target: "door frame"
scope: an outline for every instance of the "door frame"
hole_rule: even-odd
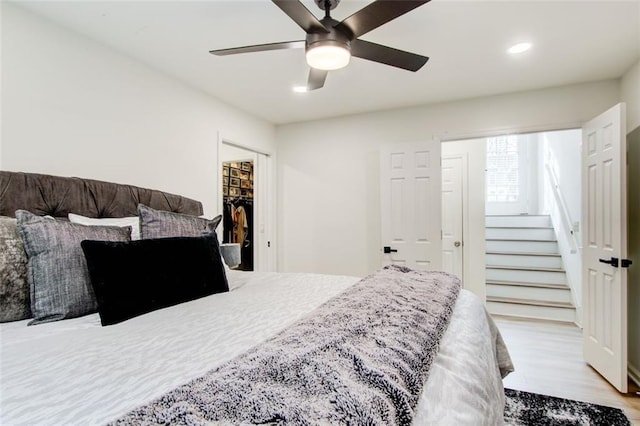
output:
[[[531,126],[488,129],[479,131],[452,133],[444,132],[434,137],[442,143],[461,140],[472,139],[478,139],[513,134],[523,134],[549,132],[576,129],[582,129],[585,124],[591,120],[587,120],[580,122],[570,122],[557,124]],[[469,222],[469,226],[482,226],[484,229],[484,217],[480,218],[475,216],[471,216]],[[627,377],[634,377],[629,370],[629,365],[627,365]],[[581,284],[584,288],[584,277]],[[586,315],[583,311],[582,316]],[[582,310],[584,306],[579,307]],[[627,137],[628,133],[623,136]],[[464,259],[469,259],[469,256]]]
[[[218,211],[222,214],[224,198],[221,189],[221,181],[223,170],[223,162],[221,155],[223,145],[232,147],[256,154],[257,158],[254,167],[255,172],[260,181],[256,180],[256,187],[254,191],[254,233],[254,271],[276,271],[277,266],[277,254],[275,242],[276,230],[276,212],[275,167],[275,154],[269,151],[262,150],[250,145],[236,142],[218,133],[216,154],[217,158],[216,177],[216,186],[218,197],[217,203]]]
[[[482,283],[472,283],[468,288],[477,295],[486,303],[486,293],[485,276],[486,272],[485,249],[485,179],[482,179],[482,190],[469,191],[467,200],[463,201],[463,209],[465,205],[470,209],[469,215],[464,224],[467,229],[482,229],[482,239],[478,236],[474,238],[469,235],[463,235],[466,250],[463,255],[464,263],[463,268],[465,277],[482,277]],[[444,132],[433,137],[442,144],[452,142],[460,142],[484,139],[490,137],[503,136],[513,134],[528,134],[577,129],[581,129],[584,123],[569,122],[565,124],[546,125],[493,129],[470,132],[450,133]],[[481,144],[485,152],[482,167],[486,169],[486,143]],[[473,259],[479,260],[472,267],[466,264]],[[477,181],[472,179],[465,181],[471,184]],[[483,196],[481,201],[477,196],[480,192]],[[468,165],[473,160],[470,156]],[[471,242],[472,238],[476,243]]]

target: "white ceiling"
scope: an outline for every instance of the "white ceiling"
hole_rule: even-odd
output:
[[[292,86],[306,83],[307,71],[303,49],[254,53],[222,57],[210,55],[208,50],[255,44],[304,39],[304,32],[279,9],[268,0],[240,1],[203,0],[199,1],[105,1],[83,0],[61,1],[22,1],[16,2],[26,9],[94,39],[238,108],[277,124],[541,88],[620,77],[640,56],[640,0],[612,1],[549,1],[535,0],[473,1],[435,0],[365,35],[362,39],[429,56],[430,60],[420,71],[414,73],[356,58],[344,69],[330,72],[324,88],[303,94],[293,93]],[[343,0],[331,15],[341,21],[370,2],[361,0]],[[534,43],[531,51],[514,57],[504,53],[510,45],[524,40]],[[320,18],[322,13],[311,0],[303,0],[306,7]]]

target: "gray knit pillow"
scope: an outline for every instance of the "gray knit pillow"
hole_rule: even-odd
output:
[[[0,322],[15,321],[30,318],[31,316],[29,287],[27,279],[27,258],[20,235],[18,231],[16,218],[0,217]]]
[[[130,241],[131,227],[102,227],[88,226],[45,218],[19,209],[16,213],[18,228],[22,237],[28,259],[27,274],[31,292],[31,308],[34,318],[29,325],[82,316],[96,311],[97,305],[93,289],[91,285],[85,258],[80,244],[82,240]]]
[[[139,204],[137,209],[140,220],[140,231],[142,239],[174,237],[198,237],[214,232],[223,217],[220,215],[212,219],[207,219],[195,216],[165,211],[157,210],[141,204]]]

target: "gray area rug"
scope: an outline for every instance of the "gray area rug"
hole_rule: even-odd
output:
[[[515,390],[505,389],[506,401],[504,420],[506,425],[512,426],[581,425],[593,425],[624,426],[631,424],[625,415],[620,409],[589,403]]]

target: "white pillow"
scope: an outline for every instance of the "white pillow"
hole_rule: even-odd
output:
[[[139,217],[137,216],[118,218],[91,218],[71,213],[69,213],[68,218],[71,223],[74,223],[91,226],[115,226],[122,227],[131,226],[131,240],[140,240],[140,228]]]

